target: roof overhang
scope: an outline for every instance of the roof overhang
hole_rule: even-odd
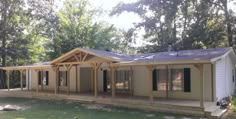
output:
[[[51,68],[53,66],[49,65],[38,65],[36,66],[19,66],[5,67],[1,67],[0,69],[11,71],[9,70],[31,70],[29,69],[38,70],[46,70]]]
[[[214,58],[209,61],[214,62],[215,62],[220,60],[224,58],[228,55],[232,58],[230,59],[234,59],[231,61],[234,63],[236,63],[236,55],[233,49],[231,48],[230,50],[225,53],[225,54],[218,57]]]
[[[114,66],[135,66],[150,65],[179,65],[194,64],[211,64],[213,63],[209,60],[185,60],[183,61],[168,61],[152,62],[125,62],[115,63]]]

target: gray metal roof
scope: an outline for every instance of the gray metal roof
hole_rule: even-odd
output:
[[[141,54],[135,54],[131,55],[125,54],[116,53],[108,51],[99,50],[89,49],[85,49],[85,50],[108,57],[109,57],[121,60],[121,62],[157,62],[172,61],[176,61],[195,60],[210,60],[212,59],[223,55],[229,51],[232,51],[232,48],[228,47],[229,48],[215,48],[207,49],[189,50],[176,51],[166,52],[149,53]]]
[[[144,54],[140,54],[134,55],[134,59],[133,57],[132,62],[156,62],[173,61],[177,61],[194,60],[210,60],[214,58],[216,58],[223,55],[229,51],[232,51],[232,48],[213,48],[211,49],[206,49],[190,50],[174,51],[168,52],[150,53]]]
[[[158,62],[179,61],[196,60],[194,61],[201,60],[209,60],[222,56],[228,52],[231,51],[233,51],[232,48],[228,47],[229,48],[215,48],[207,49],[189,50],[176,51],[166,52],[149,53],[139,54],[122,54],[108,51],[91,49],[87,49],[83,48],[83,50],[84,50],[107,57],[112,57],[110,58],[116,59],[120,61],[120,63],[141,62],[139,63],[146,62]],[[42,65],[45,66],[50,65],[50,62],[43,62],[39,63],[36,63],[31,66],[34,66]]]

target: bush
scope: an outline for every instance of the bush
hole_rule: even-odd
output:
[[[235,113],[236,111],[236,97],[233,97],[232,100],[232,104],[231,108]]]

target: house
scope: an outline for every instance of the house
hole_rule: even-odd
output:
[[[148,105],[158,102],[158,100],[167,101],[168,104],[174,104],[170,100],[174,100],[178,102],[176,105],[181,106],[186,106],[186,101],[194,101],[196,105],[197,103],[198,111],[205,111],[208,103],[215,105],[215,102],[223,98],[234,94],[235,88],[235,70],[236,56],[232,48],[217,48],[209,49],[191,50],[175,51],[152,53],[128,55],[129,54],[121,54],[107,51],[79,48],[77,48],[57,58],[50,62],[36,64],[32,65],[11,67],[4,67],[8,76],[8,88],[9,86],[9,72],[13,70],[17,70],[21,71],[21,90],[25,90],[22,84],[23,80],[23,72],[26,71],[26,78],[27,90],[31,90],[35,94],[45,92],[50,92],[55,95],[65,94],[72,95],[89,95],[92,99],[106,103],[114,103],[111,101],[102,101],[101,97],[107,97],[112,100],[120,97],[129,99],[131,102],[138,99],[146,101],[144,108],[149,108]],[[115,104],[127,103],[129,106],[129,102],[121,101]],[[191,114],[188,109],[187,107],[185,111]],[[172,111],[178,111],[179,107]],[[139,105],[145,104],[143,103],[136,103]],[[171,110],[169,107],[167,110]]]

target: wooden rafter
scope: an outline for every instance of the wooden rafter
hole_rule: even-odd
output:
[[[76,54],[74,54],[74,58],[78,61],[80,61],[80,60]]]
[[[84,62],[86,59],[88,55],[88,53],[86,53],[83,58],[82,61]]]

